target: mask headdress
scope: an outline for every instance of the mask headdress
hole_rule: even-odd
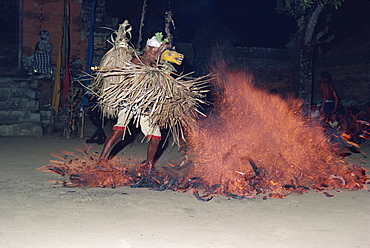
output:
[[[202,104],[206,104],[205,95],[208,91],[208,76],[193,78],[189,74],[173,77],[170,73],[175,70],[167,65],[172,65],[165,61],[161,60],[158,66],[152,67],[138,64],[134,64],[129,60],[130,56],[137,56],[135,50],[128,43],[127,35],[123,36],[130,30],[129,26],[120,26],[121,35],[116,38],[120,38],[113,44],[114,46],[106,53],[97,73],[89,87],[89,92],[97,98],[97,103],[104,117],[113,118],[117,118],[119,111],[123,108],[128,109],[130,112],[134,107],[137,114],[134,118],[134,123],[137,124],[139,116],[145,113],[154,124],[164,129],[168,129],[174,139],[174,143],[180,144],[180,139],[184,140],[184,129],[194,122],[199,115],[204,115],[199,109]],[[158,32],[151,38],[147,40],[146,45],[154,47],[161,47],[162,44],[167,44],[168,40],[163,38],[163,34]],[[166,57],[171,58],[173,63],[181,64],[184,55],[171,51],[171,54],[167,53]]]
[[[168,39],[164,39],[164,37],[162,33],[160,32],[156,32],[154,36],[147,40],[147,41],[146,45],[154,47],[160,47],[162,43],[168,43]]]

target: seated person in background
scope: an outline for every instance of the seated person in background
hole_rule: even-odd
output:
[[[348,130],[349,126],[347,118],[345,115],[339,115],[335,113],[329,117],[329,119],[328,124],[334,129],[339,132],[344,132]]]
[[[312,103],[311,106],[311,118],[313,119],[320,118],[320,112],[316,103]]]
[[[359,119],[365,121],[370,122],[370,102],[367,102],[365,105],[365,113],[361,115],[360,115]]]
[[[365,105],[365,113],[359,116],[359,122],[361,126],[363,133],[363,134],[359,136],[365,139],[370,139],[370,102],[367,102]]]
[[[362,135],[363,131],[361,127],[361,124],[358,122],[360,113],[361,113],[359,109],[356,107],[349,107],[347,111],[349,119],[349,126],[348,131],[350,135],[351,136],[350,141],[354,142],[358,144],[363,142],[364,140],[359,136]]]
[[[328,123],[333,129],[338,130],[341,128],[340,124],[338,120],[338,117],[336,113],[334,113],[330,115]]]
[[[348,120],[347,115],[341,115],[337,114],[338,121],[340,124],[340,131],[342,132],[346,132],[349,128],[349,124]]]

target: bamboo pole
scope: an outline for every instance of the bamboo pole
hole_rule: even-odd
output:
[[[140,50],[141,48],[141,44],[140,44],[142,40],[142,29],[144,25],[145,16],[147,4],[147,0],[144,0],[143,3],[141,18],[139,30],[139,35],[136,47],[137,50]]]
[[[84,138],[84,134],[85,120],[85,111],[86,110],[82,109],[81,123],[81,127],[80,138],[84,139],[82,138]]]

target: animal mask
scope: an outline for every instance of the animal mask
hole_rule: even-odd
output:
[[[175,51],[176,50],[168,50],[168,49],[164,51],[161,56],[161,59],[178,65],[181,65],[184,58],[184,55]]]

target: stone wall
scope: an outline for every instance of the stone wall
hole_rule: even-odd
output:
[[[40,30],[48,30],[50,37],[50,43],[54,44],[52,55],[53,62],[56,63],[58,55],[58,48],[60,41],[61,34],[64,15],[64,1],[60,0],[52,1],[45,1],[23,0],[22,9],[22,56],[29,56],[33,54],[35,46],[38,41],[39,33]],[[81,36],[81,16],[82,0],[70,0],[70,32],[71,60],[80,58],[84,58],[86,53],[87,41],[85,37]]]
[[[11,77],[0,77],[0,136],[43,136],[43,130],[40,122],[39,103],[37,97],[37,90],[38,86],[37,83],[27,78],[13,76]]]
[[[320,101],[319,85],[320,81],[320,73],[325,70],[331,74],[333,79],[333,84],[336,89],[342,101],[345,106],[355,106],[363,110],[365,102],[370,102],[370,50],[355,54],[344,54],[335,56],[325,57],[317,61],[316,62],[314,88],[314,99],[316,103]]]
[[[64,0],[44,1],[23,0],[22,4],[22,56],[26,57],[30,56],[34,53],[34,49],[39,37],[39,30],[42,29],[49,31],[50,41],[54,46],[52,53],[53,65],[57,63],[58,54],[64,15]],[[70,0],[70,26],[69,30],[70,42],[70,63],[78,60],[83,70],[84,68],[88,43],[88,39],[91,17],[92,1],[88,0]],[[94,55],[100,55],[106,51],[108,46],[106,39],[112,31],[103,27],[108,27],[114,29],[118,27],[118,19],[109,17],[106,12],[105,7],[105,0],[97,0],[95,12],[94,39]]]
[[[256,85],[267,89],[271,92],[280,94],[284,97],[291,95],[293,85],[289,54],[286,49],[278,49],[251,47],[239,47],[221,46],[214,49],[210,47],[195,46],[185,44],[178,44],[178,50],[185,55],[184,67],[186,66],[185,71],[195,71],[195,76],[202,75],[207,72],[207,67],[210,63],[210,58],[224,59],[228,64],[230,70],[239,69],[252,74]],[[319,84],[321,71],[328,70],[332,75],[334,84],[345,105],[361,106],[370,100],[370,63],[370,52],[350,57],[326,58],[316,62],[315,77],[313,88],[313,102],[320,102]],[[38,40],[38,32],[40,28],[48,30],[51,38],[50,42],[54,44],[53,55],[54,65],[58,55],[58,48],[63,18],[63,8],[64,0],[43,1],[23,0],[23,11],[22,15],[23,25],[22,35],[23,41],[22,46],[23,56],[29,56],[33,54],[35,45]],[[76,59],[81,62],[74,67],[84,70],[85,60],[91,13],[91,0],[70,0],[71,8],[71,66]],[[118,28],[118,19],[109,17],[105,11],[105,0],[97,0],[96,19],[94,33],[94,50],[93,65],[97,65],[102,55],[108,50],[109,46],[106,41],[111,31],[101,27]],[[52,86],[53,80],[40,83],[42,95],[45,99],[45,104],[40,105],[45,106],[44,113],[41,117],[44,126],[48,126],[51,95],[49,90]],[[39,18],[42,10],[42,22]],[[179,68],[180,73],[184,68]],[[43,3],[42,9],[39,3]]]
[[[319,67],[316,69],[314,89],[314,99],[316,103],[320,101],[319,85],[320,81],[320,73],[325,70],[329,71],[333,78],[333,84],[337,91],[344,105],[352,105],[359,106],[363,105],[367,102],[370,102],[370,64],[366,65],[356,66],[350,65],[346,66],[326,67]]]
[[[201,48],[197,48],[195,48],[195,63],[194,61],[195,69],[199,72],[205,72],[208,65],[212,64],[210,58],[212,57],[218,60],[224,60],[227,64],[228,70],[240,70],[253,75],[255,85],[266,88],[268,90],[273,93],[278,93],[285,97],[289,96],[291,91],[291,74],[288,50],[282,49],[277,49],[253,47],[219,47],[210,52],[207,47]]]
[[[208,48],[195,48],[195,68],[199,71],[204,71],[209,61],[209,58],[213,56],[219,59],[224,59],[228,64],[230,69],[240,69],[252,74],[254,76],[256,85],[265,87],[271,92],[280,94],[284,97],[291,95],[292,78],[288,50],[282,49],[278,49],[251,47],[219,47],[216,51],[211,52]],[[370,51],[368,54],[364,53],[350,56],[348,55],[344,56],[328,57],[315,61],[313,92],[313,101],[320,104],[320,93],[319,89],[320,75],[323,70],[329,71],[333,78],[333,83],[344,105],[358,106],[361,110],[365,103],[370,101]]]
[[[22,0],[22,54],[24,63],[23,68],[28,74],[33,81],[39,85],[38,94],[39,92],[41,123],[45,133],[52,132],[59,132],[66,128],[66,119],[64,111],[59,111],[58,116],[52,116],[51,108],[51,104],[55,75],[32,74],[29,64],[34,53],[35,46],[38,41],[40,28],[49,31],[50,41],[54,46],[52,53],[53,67],[55,68],[57,63],[64,13],[64,5],[66,1],[62,0],[44,1]],[[75,83],[71,87],[79,87],[79,84],[75,82],[81,77],[81,70],[85,71],[86,59],[86,55],[88,44],[88,37],[90,30],[90,26],[92,7],[92,0],[69,0],[70,6],[70,26],[69,30],[70,42],[70,71]],[[112,18],[106,13],[105,4],[105,0],[97,0],[95,15],[93,55],[93,61],[92,66],[98,65],[103,54],[107,51],[110,46],[106,40],[112,31],[103,27],[108,27],[114,29],[118,27],[118,18]],[[61,73],[61,79],[63,83],[64,72],[63,67]],[[59,110],[63,110],[61,102]]]

